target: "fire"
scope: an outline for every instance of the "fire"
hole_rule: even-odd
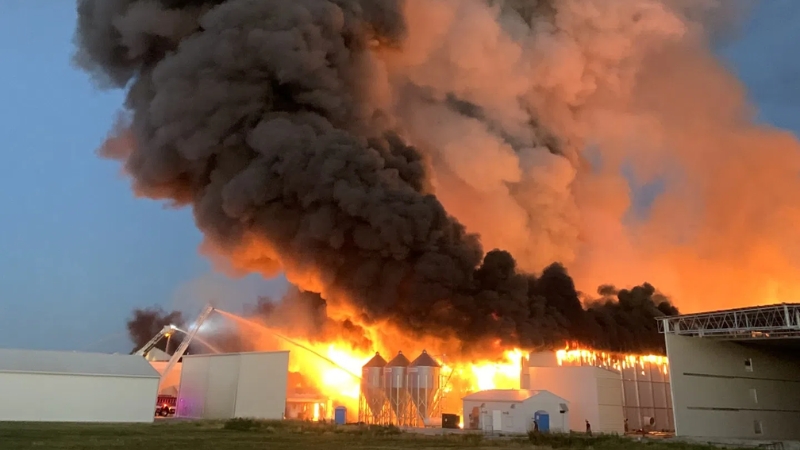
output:
[[[332,400],[334,404],[344,406],[353,413],[357,412],[360,389],[360,376],[362,366],[373,357],[374,353],[352,349],[349,343],[342,341],[323,344],[318,344],[302,341],[296,341],[331,361],[326,361],[313,353],[291,346],[290,371],[302,373],[322,396]],[[489,389],[515,389],[519,387],[520,364],[523,352],[518,349],[505,352],[499,361],[487,360],[463,362],[459,361],[442,362],[442,372],[443,384],[442,389],[443,407],[452,411],[460,411],[461,397],[472,392]],[[391,353],[383,352],[388,357]]]
[[[619,371],[630,368],[637,368],[643,370],[649,365],[654,366],[665,375],[667,375],[669,366],[667,357],[658,355],[652,355],[624,354],[599,351],[583,348],[568,345],[565,349],[557,350],[556,355],[558,366],[587,365],[610,368]]]
[[[465,381],[467,393],[477,391],[493,389],[514,389],[519,387],[519,377],[521,368],[520,364],[522,356],[522,350],[515,349],[510,351],[506,351],[502,360],[498,361],[493,361],[487,360],[471,363],[454,364],[453,369],[456,378]]]
[[[375,350],[356,349],[349,341],[342,339],[326,342],[314,342],[304,339],[284,337],[260,325],[256,325],[261,331],[257,345],[260,349],[281,349],[290,351],[290,372],[299,373],[302,382],[289,387],[289,397],[301,398],[292,394],[302,394],[307,400],[309,415],[312,420],[332,420],[334,406],[345,406],[350,421],[354,419],[359,409],[362,366],[372,359],[377,349],[389,361],[398,351],[382,344]],[[476,391],[495,389],[520,389],[520,377],[524,352],[520,349],[503,350],[494,344],[500,357],[495,359],[455,360],[444,354],[435,352],[438,342],[393,342],[393,345],[406,345],[405,355],[412,360],[426,348],[441,365],[441,392],[439,400],[443,412],[461,413],[461,397]],[[666,375],[668,371],[667,357],[656,355],[620,354],[583,348],[573,344],[555,352],[555,358],[558,366],[591,365],[620,370],[628,368],[644,369],[656,367]],[[380,338],[372,341],[380,344]]]
[[[300,373],[307,385],[291,386],[290,390],[304,389],[313,391],[333,405],[347,408],[349,417],[358,411],[362,366],[374,356],[374,351],[354,349],[351,343],[344,340],[339,340],[332,342],[318,343],[300,339],[274,339],[274,336],[266,336],[263,342],[258,343],[260,348],[272,348],[277,347],[290,351],[290,372]],[[440,400],[444,410],[458,412],[461,408],[461,398],[465,395],[479,390],[494,389],[512,389],[519,388],[519,377],[523,352],[519,348],[502,352],[502,357],[497,360],[457,361],[451,360],[445,355],[433,355],[441,364],[442,392]],[[319,406],[316,402],[313,406],[313,420],[332,419],[332,408],[325,409],[324,418]],[[413,358],[424,349],[407,348],[408,356]],[[379,351],[390,359],[394,353],[382,347]]]
[[[308,350],[286,343],[280,344],[282,348],[290,351],[290,371],[300,373],[309,383],[311,388],[320,394],[320,397],[331,400],[338,405],[345,406],[347,410],[353,412],[357,411],[360,391],[360,381],[361,367],[372,357],[371,353],[351,349],[349,343],[339,342],[320,344],[296,340],[300,344]],[[329,419],[333,411],[326,411],[328,417],[320,417],[319,405],[315,403],[314,412],[315,420]]]

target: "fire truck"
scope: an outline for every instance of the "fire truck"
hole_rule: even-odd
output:
[[[175,396],[167,395],[158,395],[155,411],[156,416],[164,417],[173,416],[176,411],[177,398]]]

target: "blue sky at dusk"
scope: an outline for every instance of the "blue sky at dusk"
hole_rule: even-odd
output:
[[[130,350],[123,326],[132,308],[160,304],[167,308],[197,309],[207,300],[225,300],[234,307],[263,294],[279,295],[286,285],[282,279],[267,281],[254,277],[234,281],[212,273],[210,264],[196,251],[202,237],[193,224],[190,211],[165,209],[160,203],[134,198],[116,163],[99,159],[94,152],[106,135],[123,100],[123,92],[97,92],[86,75],[71,67],[72,38],[76,17],[74,0],[1,0],[0,5],[0,133],[3,159],[0,165],[0,199],[4,211],[0,225],[0,347],[112,351]],[[745,82],[765,121],[800,133],[800,62],[795,58],[794,43],[800,41],[800,0],[768,0],[755,11],[741,36],[720,52]]]

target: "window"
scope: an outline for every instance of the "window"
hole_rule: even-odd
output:
[[[757,404],[758,402],[757,393],[755,388],[752,388],[748,391],[750,392],[750,396],[753,402]]]
[[[747,372],[753,372],[752,358],[747,358],[744,363],[746,373]]]
[[[762,424],[763,423],[759,420],[755,420],[754,423],[754,430],[755,434],[760,435],[763,433]]]

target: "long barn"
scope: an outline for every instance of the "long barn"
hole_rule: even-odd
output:
[[[67,422],[153,422],[154,410],[159,384],[159,373],[142,356],[110,354],[11,349],[0,349],[0,421]]]

